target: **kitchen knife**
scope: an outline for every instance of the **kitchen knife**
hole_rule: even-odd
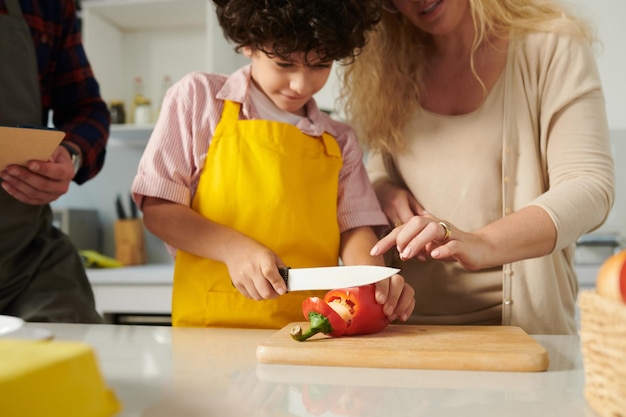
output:
[[[285,281],[288,291],[313,290],[324,290],[360,286],[374,283],[391,276],[400,271],[400,269],[380,266],[362,265],[354,266],[342,266],[328,267],[306,268],[279,268],[281,275]]]
[[[138,211],[137,206],[133,198],[133,196],[131,192],[129,195],[130,216],[131,219],[136,219],[138,216]]]
[[[127,218],[125,210],[122,203],[121,196],[122,195],[118,194],[115,201],[115,204],[117,215],[118,220],[124,220]]]

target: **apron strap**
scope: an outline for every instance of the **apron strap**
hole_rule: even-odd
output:
[[[235,121],[239,120],[239,115],[241,104],[237,102],[229,100],[224,100],[224,107],[222,113],[222,119],[228,121]]]
[[[322,135],[321,139],[325,147],[327,155],[338,158],[342,158],[342,153],[336,139],[325,131]]]
[[[23,17],[21,8],[19,4],[18,0],[5,0],[5,4],[7,9],[8,15],[21,18]]]
[[[239,120],[239,115],[241,104],[235,101],[225,100],[223,109],[222,114],[222,120],[229,121],[235,121]],[[325,147],[327,155],[335,157],[341,158],[342,156],[341,150],[335,138],[328,133],[324,132],[321,137],[321,140]]]

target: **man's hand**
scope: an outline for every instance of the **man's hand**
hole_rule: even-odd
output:
[[[56,200],[68,191],[70,183],[74,177],[74,168],[69,151],[60,145],[52,155],[49,161],[28,161],[27,166],[15,165],[10,165],[0,173],[1,185],[6,192],[22,203],[34,205],[44,205]]]

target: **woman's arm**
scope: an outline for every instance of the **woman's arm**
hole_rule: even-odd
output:
[[[393,248],[397,250],[403,260],[415,257],[422,259],[428,257],[444,261],[456,261],[469,270],[478,270],[524,259],[543,256],[552,252],[556,238],[556,229],[550,217],[542,208],[530,206],[487,225],[473,232],[467,232],[457,228],[449,221],[428,216],[415,216],[405,224],[397,227],[372,247],[371,254],[376,255],[381,254]],[[451,230],[450,236],[444,240],[445,230],[439,223],[444,222]]]

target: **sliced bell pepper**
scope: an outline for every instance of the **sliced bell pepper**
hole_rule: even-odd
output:
[[[346,327],[346,323],[338,313],[332,309],[328,303],[318,297],[309,297],[302,303],[302,310],[305,317],[309,320],[310,326],[306,332],[302,333],[302,329],[298,326],[294,327],[290,332],[293,338],[300,341],[305,340],[317,333],[321,333],[333,336],[341,336],[345,331]]]
[[[389,325],[389,320],[383,311],[383,306],[375,300],[375,284],[365,286],[331,290],[321,300],[317,297],[309,297],[303,302],[302,309],[304,315],[310,322],[310,328],[303,333],[299,325],[290,330],[294,340],[303,341],[320,332],[333,337],[348,335],[369,334],[381,331]]]

